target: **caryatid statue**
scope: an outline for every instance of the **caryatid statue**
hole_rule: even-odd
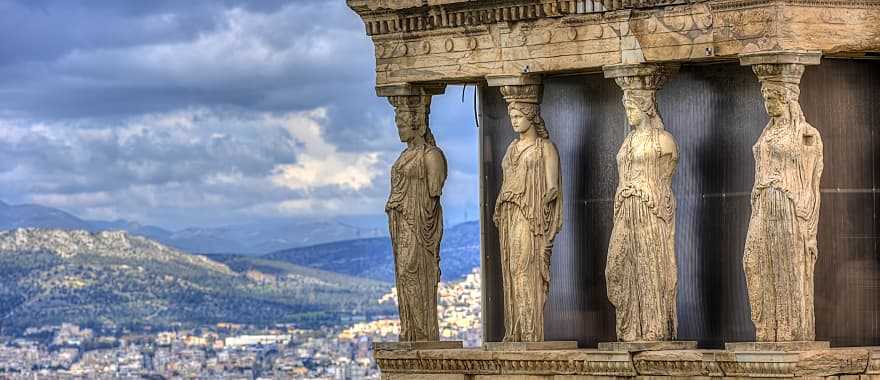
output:
[[[440,198],[447,175],[447,163],[443,153],[437,146],[428,124],[428,117],[431,95],[409,95],[405,96],[390,96],[389,100],[396,110],[396,122],[400,139],[407,145],[391,169],[391,190],[386,206],[395,263],[396,281],[401,327],[399,341],[439,341],[439,330],[437,315],[437,291],[440,278],[439,253],[443,229]]]
[[[779,342],[792,341],[811,341],[815,339],[813,276],[818,253],[817,232],[820,203],[820,181],[823,169],[823,144],[819,131],[806,121],[799,102],[799,84],[805,65],[798,63],[767,63],[752,65],[753,70],[761,82],[761,90],[766,111],[770,119],[753,148],[756,169],[755,181],[751,196],[751,214],[744,252],[743,265],[746,276],[751,315],[759,341]]]
[[[540,114],[541,84],[536,84],[501,86],[501,92],[508,104],[508,110],[513,130],[519,135],[509,146],[502,161],[502,184],[496,203],[493,220],[499,230],[504,299],[505,342],[544,342],[544,307],[549,290],[551,257],[554,238],[562,226],[562,199],[559,155],[555,146],[551,140]]]
[[[612,77],[623,90],[623,104],[630,129],[616,157],[619,177],[618,186],[613,199],[613,227],[608,249],[606,270],[607,294],[616,311],[616,330],[618,339],[623,342],[672,340],[676,336],[677,324],[676,300],[677,284],[677,267],[675,253],[675,226],[676,200],[672,190],[672,179],[678,163],[678,148],[672,135],[666,130],[657,108],[656,94],[668,73],[669,68],[650,65],[619,65],[605,68],[605,77]]]

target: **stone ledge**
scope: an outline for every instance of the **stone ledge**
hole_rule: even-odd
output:
[[[830,349],[830,343],[826,341],[794,341],[790,342],[740,342],[726,343],[725,347],[727,351],[737,352],[748,351],[763,351],[792,352],[818,350],[825,350]]]
[[[476,348],[466,349],[400,351],[382,351],[373,353],[383,373],[433,374],[438,373],[476,375],[480,374],[543,375],[585,375],[626,377],[637,376],[629,354],[618,352],[602,352],[595,350],[581,350],[505,351],[487,351]]]
[[[793,378],[880,379],[880,347],[852,347],[793,352],[773,351],[736,352],[721,350],[663,350],[634,353],[601,351],[593,349],[518,351],[486,351],[480,348],[397,351],[376,351],[375,356],[384,378],[433,378],[437,375],[456,375],[468,379],[484,376],[497,379],[538,379],[635,378],[749,378],[788,377]]]
[[[487,342],[483,344],[483,349],[489,351],[529,351],[552,350],[577,350],[577,341],[545,341],[543,342]]]
[[[612,351],[633,352],[650,351],[673,350],[697,350],[697,341],[648,341],[640,342],[636,342],[602,342],[598,344],[598,349],[601,351]]]
[[[375,351],[391,351],[408,350],[406,351],[419,350],[446,349],[459,349],[463,348],[463,341],[416,341],[412,342],[374,342],[371,348]]]
[[[790,64],[817,65],[821,62],[822,52],[799,51],[765,51],[763,52],[758,52],[744,53],[739,55],[740,61],[742,65],[771,64]]]

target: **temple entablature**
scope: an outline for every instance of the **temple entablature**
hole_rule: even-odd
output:
[[[817,51],[826,56],[870,56],[880,52],[880,0],[839,0],[835,1],[801,0],[766,1],[757,0],[663,1],[614,0],[598,1],[554,0],[527,1],[385,0],[348,0],[348,5],[364,19],[366,31],[374,41],[377,70],[377,85],[406,82],[438,82],[451,83],[481,81],[485,76],[524,73],[550,73],[597,72],[607,65],[626,63],[736,60],[739,54],[775,50]]]

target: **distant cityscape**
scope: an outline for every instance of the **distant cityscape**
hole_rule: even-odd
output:
[[[126,334],[121,336],[103,336],[90,329],[67,323],[59,325],[29,328],[21,337],[4,338],[0,350],[0,379],[144,379],[327,379],[337,380],[378,379],[379,373],[370,351],[371,343],[378,341],[395,341],[399,330],[399,322],[395,315],[343,326],[303,330],[294,325],[277,325],[269,329],[234,323],[219,323],[191,329]],[[441,283],[439,290],[439,307],[441,340],[460,340],[468,347],[480,346],[481,342],[479,267],[461,280]],[[396,293],[393,289],[378,299],[376,303],[396,303]]]

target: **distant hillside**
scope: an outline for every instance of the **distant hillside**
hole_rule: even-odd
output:
[[[279,251],[264,255],[264,258],[289,262],[298,265],[355,276],[390,282],[394,281],[393,257],[389,238],[371,238],[344,241]],[[480,264],[479,243],[479,224],[476,220],[453,226],[445,230],[441,246],[441,266],[442,278],[448,281],[462,278]]]
[[[381,216],[359,218],[358,223],[351,223],[344,219],[322,219],[314,218],[292,219],[276,219],[238,225],[206,228],[189,228],[178,231],[171,231],[155,226],[145,225],[125,220],[104,221],[94,220],[84,220],[58,209],[37,205],[10,205],[0,202],[0,230],[9,230],[19,228],[32,228],[97,231],[123,230],[136,235],[145,237],[188,252],[205,253],[232,253],[250,255],[258,255],[280,250],[342,240],[383,236],[387,234],[386,228],[367,227],[377,225],[376,220],[385,218]]]
[[[278,262],[254,260],[254,265],[224,264],[202,256],[191,255],[169,248],[154,241],[122,232],[91,233],[84,231],[19,229],[0,233],[0,325],[4,333],[14,333],[28,327],[68,322],[88,326],[126,326],[135,328],[143,324],[161,326],[177,323],[185,325],[224,322],[265,324],[282,323],[299,323],[305,325],[336,323],[345,316],[395,313],[392,305],[380,305],[375,301],[388,290],[389,284],[354,278]]]

